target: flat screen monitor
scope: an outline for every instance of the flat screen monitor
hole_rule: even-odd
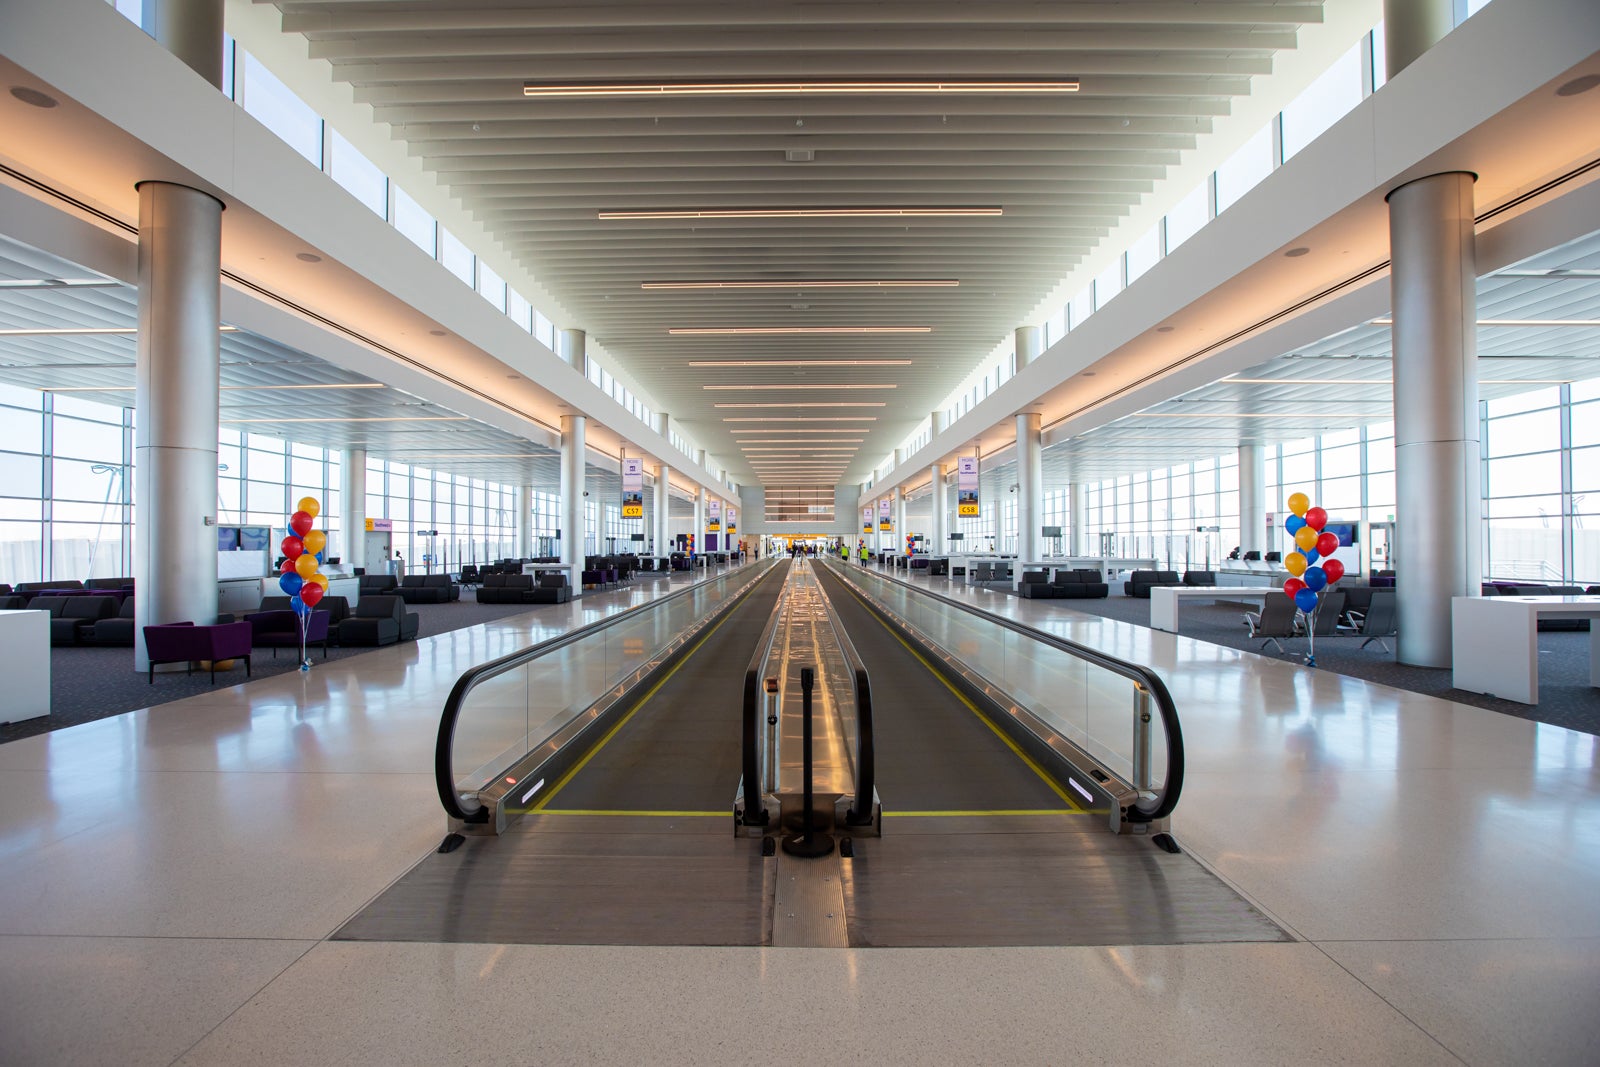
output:
[[[239,547],[239,528],[230,526],[218,526],[217,530],[218,542],[218,551],[227,552],[236,551]]]
[[[949,540],[954,541],[960,541],[964,540],[964,533],[951,533],[949,536]]]
[[[1062,527],[1058,526],[1044,526],[1042,529],[1042,536],[1046,538],[1058,538],[1062,537]]]
[[[1338,537],[1340,546],[1347,547],[1355,544],[1358,539],[1358,528],[1356,524],[1350,523],[1330,523],[1325,524],[1324,532],[1334,533]]]
[[[272,542],[271,528],[266,526],[246,526],[239,528],[238,545],[240,549],[247,551],[263,551],[268,549]]]
[[[641,533],[633,533],[630,538],[632,542],[639,542],[641,543],[645,541],[645,535]]]

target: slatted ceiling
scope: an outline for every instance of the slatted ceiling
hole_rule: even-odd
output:
[[[577,318],[575,322],[711,452],[737,464],[737,451],[705,382],[897,384],[849,477],[898,444],[1179,161],[1296,39],[1299,26],[1323,20],[1320,2],[961,3],[890,0],[844,4],[704,2],[653,4],[559,0],[420,0],[404,4],[284,0],[283,30],[298,35],[450,191]],[[1006,79],[1080,78],[1080,92],[1059,97],[946,95],[522,99],[523,82],[926,78]],[[1003,206],[1000,217],[953,219],[598,220],[605,208]],[[772,293],[639,290],[642,280],[880,278],[918,276],[960,279],[959,290]],[[934,333],[912,341],[851,338],[670,338],[669,325],[930,325]],[[686,367],[690,359],[910,356],[910,367],[804,371]],[[810,163],[785,162],[788,148],[814,152]],[[800,399],[776,389],[749,400]]]

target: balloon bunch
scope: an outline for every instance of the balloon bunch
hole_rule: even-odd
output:
[[[1321,592],[1340,580],[1345,574],[1344,564],[1332,556],[1339,546],[1338,536],[1324,530],[1329,516],[1323,508],[1310,506],[1310,500],[1304,493],[1296,492],[1288,498],[1287,505],[1291,513],[1285,521],[1285,529],[1293,538],[1298,551],[1289,552],[1283,562],[1291,577],[1284,583],[1283,590],[1305,616],[1311,651],[1307,659],[1307,665],[1314,666],[1314,617],[1319,605]]]
[[[320,512],[320,503],[310,496],[299,499],[296,512],[289,519],[290,533],[279,543],[284,560],[280,569],[279,586],[290,598],[290,606],[299,618],[301,626],[301,671],[310,670],[310,660],[306,654],[305,641],[310,613],[326,594],[329,579],[319,571],[327,542],[326,532],[313,529],[314,520]]]
[[[915,551],[915,536],[908,532],[905,536],[905,556],[912,556]]]

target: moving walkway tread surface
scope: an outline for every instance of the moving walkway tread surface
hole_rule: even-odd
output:
[[[1084,813],[1042,769],[1030,763],[827,567],[820,567],[831,602],[871,676],[879,792],[885,814],[883,837],[856,839],[853,859],[841,866],[849,943],[854,947],[1117,945],[1290,940],[1285,932],[1190,856],[1162,853],[1145,836],[1109,834],[1104,813]]]
[[[453,853],[431,854],[342,928],[335,939],[550,944],[686,945],[760,945],[769,926],[760,843],[731,835],[731,806],[740,778],[741,699],[743,674],[779,595],[789,564],[780,563],[700,640],[655,689],[587,755],[565,781],[551,784],[538,808],[499,837],[471,837]]]

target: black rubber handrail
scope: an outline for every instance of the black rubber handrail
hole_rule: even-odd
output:
[[[842,624],[838,619],[825,589],[818,582],[818,592],[827,608],[830,624],[851,672],[856,700],[857,746],[855,804],[846,816],[853,825],[868,825],[872,822],[873,798],[875,787],[875,750],[870,678],[864,661],[855,648]]]
[[[716,578],[710,578],[518,651],[469,669],[459,677],[446,700],[442,713],[435,748],[435,780],[441,803],[449,816],[466,823],[488,822],[489,809],[482,805],[472,812],[462,808],[455,786],[452,757],[455,729],[467,695],[480,684],[566,646],[630,619],[634,614],[655,609],[678,598],[692,593],[711,582],[726,580],[732,576],[732,571]]]
[[[1155,821],[1169,816],[1175,808],[1182,790],[1185,767],[1185,751],[1178,713],[1169,691],[1160,676],[1150,668],[1111,656],[1098,650],[985,611],[957,600],[895,578],[879,575],[882,580],[890,581],[914,592],[1028,637],[1129,679],[1147,690],[1158,709],[1168,745],[1167,772],[1163,787],[1150,808],[1136,803],[1129,812],[1129,820],[1137,822]]]

